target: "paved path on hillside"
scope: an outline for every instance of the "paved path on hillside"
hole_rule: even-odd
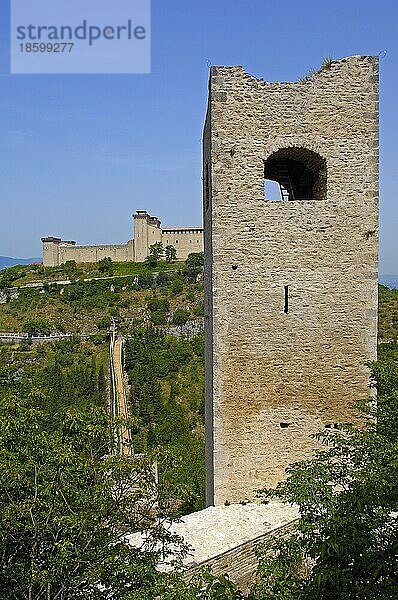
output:
[[[116,331],[113,331],[110,346],[110,359],[112,383],[112,404],[111,408],[112,412],[115,416],[119,416],[127,419],[129,415],[127,401],[124,385],[124,381],[122,359],[122,352],[123,342],[121,337],[117,335]],[[123,424],[118,431],[118,442],[120,454],[127,456],[132,454],[130,430]]]
[[[84,279],[79,278],[74,280],[65,280],[43,281],[38,281],[30,282],[26,284],[14,287],[7,289],[18,291],[19,289],[34,288],[42,288],[46,285],[52,285],[63,286],[70,285],[76,283],[82,283],[94,281],[111,280],[115,279],[137,277],[143,273],[136,273],[134,274],[128,274],[112,275],[100,277],[82,278]],[[151,271],[152,275],[156,275],[156,276],[160,273],[169,273],[177,270],[173,268],[169,268],[162,271]]]
[[[87,338],[90,336],[87,334],[61,333],[41,334],[32,335],[27,333],[21,332],[0,332],[0,341],[15,341],[27,339],[30,339],[34,341],[54,341],[66,339],[70,339],[76,336],[80,338]]]

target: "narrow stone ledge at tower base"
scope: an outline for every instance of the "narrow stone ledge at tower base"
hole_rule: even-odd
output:
[[[253,503],[211,507],[182,517],[180,522],[172,524],[171,530],[183,538],[184,542],[192,548],[183,563],[186,568],[186,576],[188,580],[203,567],[210,566],[214,575],[227,575],[241,590],[246,591],[254,579],[258,563],[255,552],[257,545],[266,540],[275,537],[284,537],[289,533],[299,516],[297,507],[273,501],[266,504],[259,504]],[[130,535],[130,542],[135,546],[140,546],[142,542],[141,534]]]

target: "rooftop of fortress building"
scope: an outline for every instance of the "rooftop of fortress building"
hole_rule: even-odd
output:
[[[61,243],[63,239],[52,236],[47,236],[49,237],[42,237],[41,240],[43,243],[46,242],[52,242]]]

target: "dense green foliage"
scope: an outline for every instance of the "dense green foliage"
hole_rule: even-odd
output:
[[[105,375],[106,354],[107,348],[103,346],[97,347],[89,342],[80,342],[77,338],[33,346],[21,344],[18,350],[10,348],[6,345],[0,346],[0,395],[11,393],[23,397],[33,397],[41,401],[40,408],[48,414],[49,427],[58,413],[68,407],[87,409],[91,407],[105,407],[107,398]]]
[[[171,245],[166,245],[165,250],[165,259],[167,263],[175,262],[177,254],[175,247]]]
[[[41,599],[61,600],[109,598],[116,599],[154,597],[156,578],[154,568],[158,552],[142,552],[128,545],[124,538],[124,533],[135,531],[143,526],[157,538],[163,539],[169,537],[165,530],[153,520],[151,513],[155,496],[155,489],[148,466],[110,455],[112,440],[109,418],[104,410],[97,409],[93,411],[68,410],[59,415],[57,426],[49,432],[46,412],[41,409],[35,399],[22,400],[12,395],[0,398],[0,596],[2,600]]]
[[[146,258],[145,261],[148,266],[152,268],[155,268],[160,260],[162,260],[164,256],[164,250],[162,242],[156,242],[150,246],[149,250],[149,254]]]
[[[36,318],[32,318],[25,321],[23,326],[22,331],[32,335],[41,334],[47,334],[51,332],[52,328],[51,324],[45,319],[41,318],[42,319]]]
[[[0,271],[0,290],[13,286],[18,286],[33,282],[51,282],[68,279],[86,279],[98,277],[103,277],[104,271],[99,270],[101,261],[97,263],[84,263],[78,264],[74,261],[68,261],[56,267],[45,267],[42,265],[19,265],[5,269]],[[107,263],[112,265],[112,272],[107,273],[110,275],[119,276],[136,276],[148,272],[148,267],[145,263],[125,262],[118,263],[112,261],[110,264],[108,258]],[[164,261],[159,261],[156,267],[156,271],[179,269],[181,264],[171,264]]]
[[[110,257],[106,257],[98,261],[98,268],[99,272],[103,274],[112,275],[114,270],[113,266],[113,262],[111,258]]]
[[[172,322],[173,325],[180,326],[185,325],[186,323],[189,319],[189,313],[184,309],[176,309],[174,312]]]
[[[137,328],[126,342],[125,355],[125,368],[128,373],[131,387],[130,405],[132,413],[138,420],[137,430],[133,438],[133,445],[136,451],[156,450],[158,454],[160,486],[167,490],[175,512],[182,514],[202,508],[204,504],[204,448],[203,435],[204,405],[203,336],[198,336],[190,340],[165,335],[156,328]]]
[[[44,288],[27,288],[9,289],[5,291],[6,302],[0,305],[0,331],[26,331],[30,333],[55,332],[82,332],[94,335],[105,330],[112,317],[117,319],[124,332],[128,331],[135,309],[146,309],[153,324],[159,326],[166,326],[172,322],[174,310],[178,309],[185,298],[184,309],[189,311],[188,319],[203,315],[202,303],[203,285],[197,281],[203,267],[187,267],[181,262],[178,269],[175,265],[168,265],[169,270],[164,270],[167,263],[158,263],[155,271],[140,263],[130,263],[139,267],[137,274],[116,275],[120,268],[127,263],[104,263],[112,268],[114,274],[100,273],[101,279],[84,280],[77,272],[85,265],[76,265],[72,260],[62,266],[64,278],[70,279],[72,283],[48,283],[44,280]],[[142,323],[142,313],[138,312],[136,325]],[[157,311],[151,297],[157,297],[159,304]],[[6,270],[0,277],[8,275]]]
[[[165,336],[151,329],[136,330],[128,346],[129,368],[136,381],[133,394],[135,406],[139,407],[128,425],[136,432],[135,440],[147,449],[146,457],[127,460],[112,453],[115,441],[113,433],[118,422],[107,415],[104,370],[107,346],[72,340],[17,348],[0,344],[0,600],[78,600],[155,600],[219,600],[238,597],[236,587],[226,579],[212,577],[209,572],[199,573],[189,585],[177,574],[163,574],[156,569],[159,559],[166,560],[173,548],[173,561],[184,554],[184,547],[164,527],[168,516],[201,496],[203,488],[203,444],[201,434],[195,438],[191,430],[199,408],[202,413],[203,379],[202,338],[197,338],[189,342]],[[125,534],[145,529],[148,538],[145,552],[126,543]],[[158,455],[161,485],[155,488],[150,463],[154,455]],[[144,364],[149,359],[156,378],[136,367]]]
[[[398,289],[390,289],[384,286],[380,285],[379,286],[378,333],[381,340],[398,340]]]
[[[204,256],[203,252],[199,252],[201,253],[191,253],[189,254],[185,263],[187,268],[194,268],[203,267],[204,263]]]

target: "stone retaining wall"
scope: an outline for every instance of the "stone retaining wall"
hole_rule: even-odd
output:
[[[256,554],[256,550],[259,545],[267,540],[287,537],[294,527],[295,521],[291,522],[263,535],[257,537],[221,554],[201,563],[200,565],[190,566],[187,570],[187,578],[190,578],[201,569],[205,567],[210,567],[213,574],[217,576],[227,575],[239,588],[242,592],[247,592],[250,587],[255,581],[255,577],[258,564],[258,560]]]

